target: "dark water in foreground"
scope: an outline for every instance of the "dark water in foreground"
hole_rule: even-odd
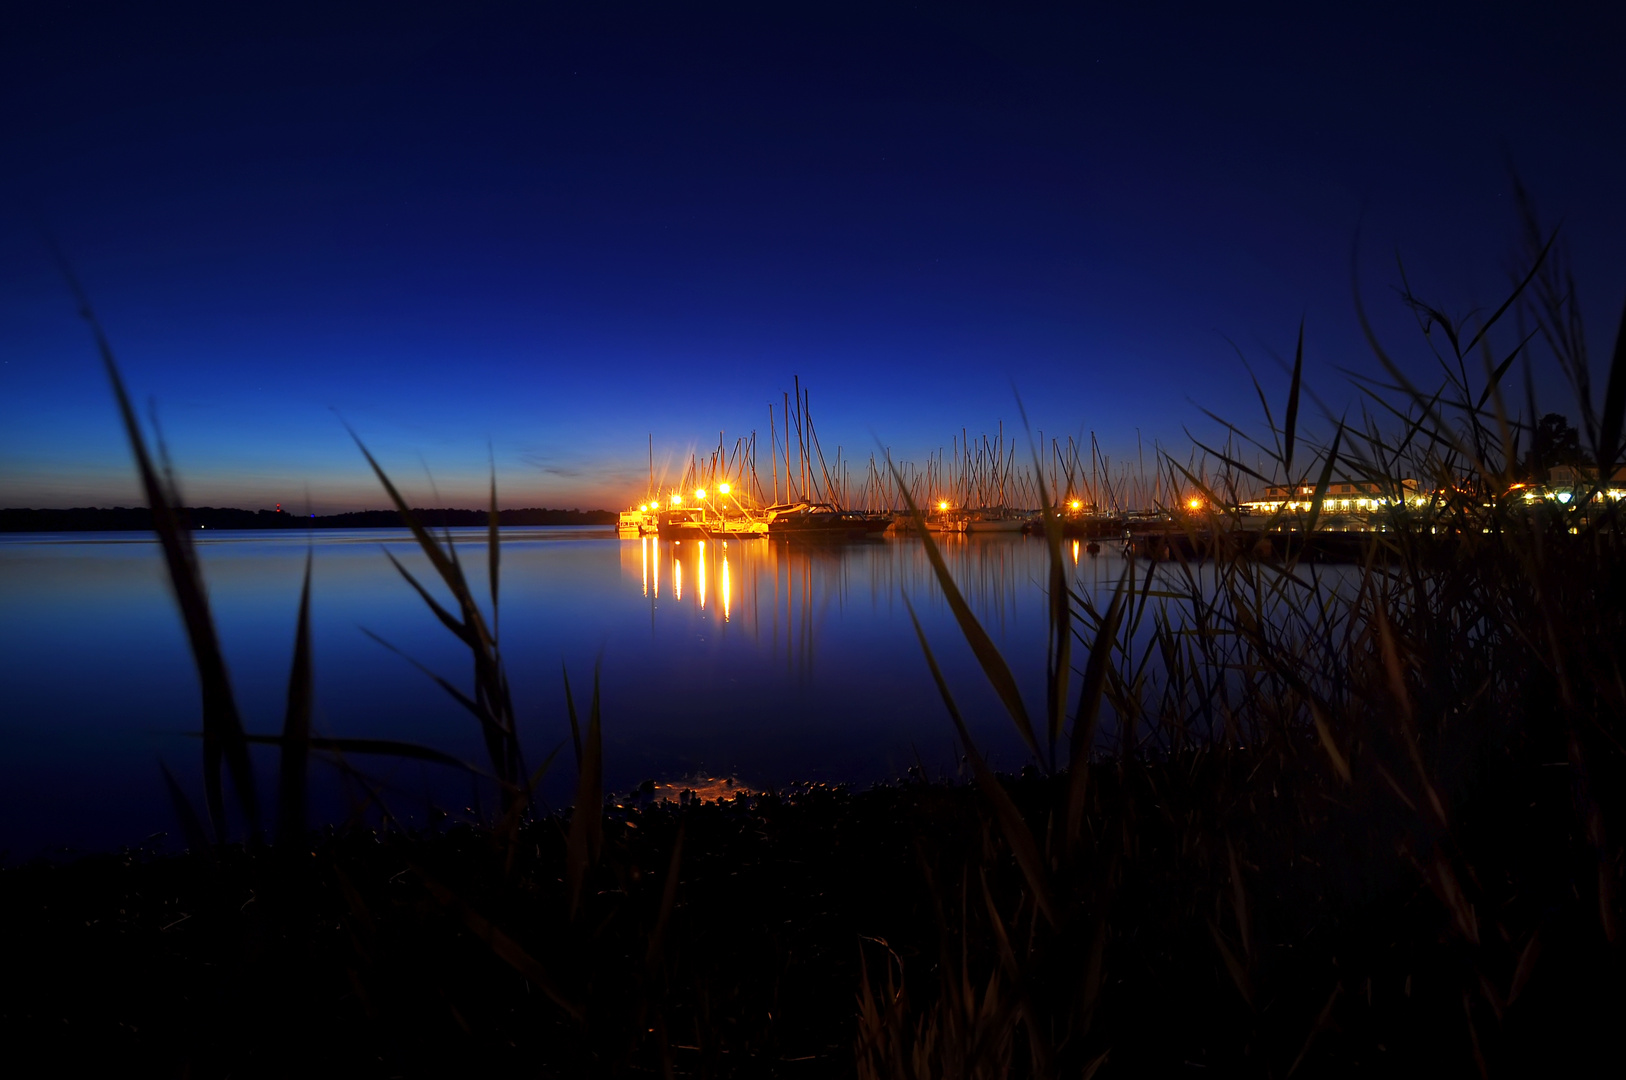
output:
[[[702,774],[736,776],[747,786],[776,786],[798,780],[867,782],[899,775],[918,758],[934,771],[952,768],[956,744],[902,602],[909,595],[978,738],[1009,768],[1025,759],[937,590],[920,541],[903,539],[822,548],[749,540],[704,545],[618,539],[608,529],[520,529],[503,530],[501,635],[529,761],[537,763],[568,734],[562,670],[585,712],[595,662],[601,660],[607,783],[615,790]],[[107,849],[175,829],[157,765],[162,759],[192,792],[201,792],[197,680],[156,544],[146,534],[18,534],[0,538],[0,843],[11,862],[64,848]],[[460,686],[469,685],[469,660],[387,562],[381,543],[426,581],[432,573],[403,530],[316,533],[312,609],[318,733],[416,740],[478,763],[483,755],[473,720],[427,678],[361,632],[368,628]],[[280,531],[198,535],[200,556],[245,725],[258,733],[280,728],[307,537]],[[1045,545],[1024,537],[954,537],[942,545],[953,572],[1039,710],[1045,648]],[[433,765],[357,758],[381,782],[392,811],[420,819],[430,800],[454,812],[474,803],[469,781]],[[1116,556],[1085,556],[1074,567],[1082,591],[1110,590],[1123,566]],[[348,804],[330,766],[313,764],[318,814],[342,818]],[[457,535],[471,580],[485,582],[484,532]],[[543,792],[553,803],[567,802],[574,771],[566,749]],[[274,753],[258,749],[262,799],[274,798]]]

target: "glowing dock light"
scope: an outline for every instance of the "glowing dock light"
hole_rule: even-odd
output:
[[[678,494],[671,495],[671,505],[676,506],[681,505],[682,501],[682,496]]]
[[[697,488],[695,491],[695,497],[700,500],[704,500],[708,493],[702,488]]]
[[[948,511],[950,504],[945,500],[939,502],[938,507],[939,511]]]
[[[1082,505],[1082,501],[1076,499],[1071,501],[1070,505],[1072,509],[1076,511],[1081,509]]]
[[[1194,511],[1202,509],[1203,503],[1200,498],[1191,498],[1186,504],[1189,509]]]
[[[730,493],[732,487],[727,483],[720,483],[717,489],[720,494],[726,495]]]

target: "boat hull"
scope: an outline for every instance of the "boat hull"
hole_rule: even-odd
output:
[[[838,512],[833,514],[819,514],[799,515],[769,522],[768,535],[772,538],[823,541],[851,540],[880,537],[891,524],[891,518]]]
[[[964,531],[971,533],[1016,533],[1022,531],[1026,523],[1023,519],[1015,518],[988,519],[974,519],[964,522]]]

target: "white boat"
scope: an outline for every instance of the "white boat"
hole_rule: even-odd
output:
[[[645,505],[620,512],[617,525],[618,535],[625,537],[652,535],[658,531],[659,508]]]

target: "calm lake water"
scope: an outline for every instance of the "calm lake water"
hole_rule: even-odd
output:
[[[701,775],[735,776],[746,786],[772,787],[798,780],[867,782],[897,776],[918,760],[934,771],[954,768],[953,732],[910,625],[903,597],[912,601],[976,735],[1004,767],[1018,767],[1026,759],[947,610],[918,540],[894,539],[826,548],[753,540],[704,544],[620,539],[605,529],[504,529],[501,636],[528,759],[535,764],[568,735],[563,671],[584,714],[596,663],[601,666],[607,782],[613,790]],[[68,849],[108,849],[176,830],[157,766],[163,760],[193,794],[201,792],[198,685],[157,545],[148,534],[79,533],[0,536],[0,847],[10,862]],[[462,687],[471,681],[467,656],[390,566],[384,547],[427,582],[433,573],[403,530],[199,533],[198,548],[239,705],[249,731],[275,733],[281,722],[306,545],[314,549],[312,620],[318,733],[416,740],[478,763],[483,755],[474,721],[426,677],[362,632],[367,628]],[[942,546],[958,582],[1015,669],[1035,713],[1043,702],[1046,547],[1037,538],[949,537]],[[459,814],[475,800],[467,779],[442,768],[379,758],[355,759],[380,781],[392,811],[421,820],[430,802]],[[349,804],[330,766],[313,763],[318,815],[340,819]],[[1123,566],[1105,552],[1074,567],[1082,591],[1110,590]],[[472,581],[485,581],[484,531],[455,533]],[[574,769],[566,749],[543,792],[552,803],[568,802]],[[261,749],[257,761],[268,804],[274,791],[274,753]]]

